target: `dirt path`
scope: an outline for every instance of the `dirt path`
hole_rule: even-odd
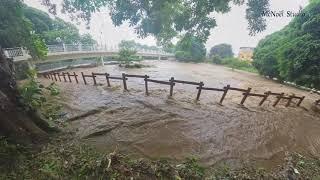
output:
[[[285,151],[297,151],[304,154],[320,156],[320,115],[310,110],[311,103],[320,98],[318,95],[276,83],[254,74],[234,71],[223,67],[206,64],[192,64],[164,61],[147,61],[151,68],[137,69],[122,69],[115,65],[86,69],[75,69],[78,74],[82,71],[88,74],[92,72],[107,72],[113,75],[120,76],[122,72],[130,74],[148,74],[152,79],[167,80],[172,76],[176,79],[194,81],[203,81],[207,87],[221,88],[228,84],[235,87],[243,88],[252,87],[254,92],[263,93],[269,90],[276,92],[285,92],[289,94],[305,95],[306,99],[300,108],[292,107],[284,108],[285,101],[281,101],[279,106],[275,108],[271,107],[274,99],[269,99],[262,107],[258,107],[259,98],[249,97],[244,108],[238,105],[242,97],[241,93],[235,92],[229,93],[222,107],[218,102],[221,96],[221,92],[203,92],[199,103],[194,102],[197,91],[195,86],[185,85],[178,85],[174,87],[174,95],[172,99],[168,98],[169,86],[149,83],[150,96],[146,97],[144,93],[144,80],[129,79],[128,84],[129,92],[123,92],[120,81],[111,81],[112,88],[108,88],[102,76],[98,81],[105,84],[101,86],[95,86],[71,83],[58,83],[62,90],[62,102],[69,117],[92,111],[88,115],[71,122],[71,126],[77,130],[77,134],[86,141],[94,145],[102,151],[113,151],[114,149],[137,156],[153,158],[165,157],[179,160],[189,156],[198,156],[203,164],[210,165],[223,161],[235,164],[245,159],[254,159],[266,167],[278,165],[278,156],[283,156]]]

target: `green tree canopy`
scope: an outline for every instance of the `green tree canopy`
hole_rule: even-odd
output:
[[[182,37],[178,42],[175,49],[176,51],[175,55],[178,60],[189,61],[203,61],[206,55],[206,50],[205,46],[201,40],[196,37],[191,35],[189,35]]]
[[[44,40],[46,44],[59,44],[57,43],[76,44],[80,43],[87,44],[96,44],[96,41],[92,38],[93,37],[89,34],[80,35],[78,28],[74,25],[59,18],[52,19],[48,14],[40,10],[24,5],[23,8],[23,12],[25,17],[29,20],[32,25],[33,30]]]
[[[133,40],[123,40],[118,44],[120,45],[118,45],[120,49],[132,49],[136,50],[140,49],[151,50],[159,50],[162,48],[155,46],[151,46],[138,43]]]
[[[230,11],[232,5],[242,5],[246,3],[248,7],[246,13],[247,20],[248,18],[250,34],[253,35],[264,30],[266,26],[266,22],[260,13],[269,9],[269,0],[227,0],[223,1],[209,0],[151,0],[147,1],[143,0],[136,0],[132,1],[126,0],[89,0],[85,1],[81,0],[63,0],[63,11],[76,19],[80,19],[84,20],[89,24],[93,12],[101,11],[104,7],[108,7],[114,25],[119,26],[125,22],[129,22],[130,26],[134,27],[139,37],[145,37],[149,35],[155,36],[160,44],[164,45],[170,43],[172,38],[176,37],[180,34],[191,34],[201,41],[205,42],[210,34],[210,30],[216,26],[215,18],[212,15],[213,12],[222,13],[226,13]],[[48,6],[51,12],[56,13],[57,11],[55,2],[52,0],[42,0],[44,5]]]
[[[24,16],[23,5],[20,0],[3,0],[0,4],[0,46],[4,48],[10,48],[20,46],[27,47],[31,55],[35,58],[40,58],[46,55],[46,47],[44,43],[41,39],[36,33],[32,32],[33,30],[32,23]]]
[[[320,46],[320,0],[313,0],[303,11],[301,15],[294,18],[290,24],[278,32],[272,34],[260,41],[254,53],[254,66],[258,69],[261,74],[292,82],[309,87],[320,89],[320,56],[319,52]]]
[[[224,58],[233,57],[234,54],[232,50],[232,46],[228,44],[218,44],[211,48],[209,56],[211,57],[215,56],[219,56],[220,58]]]

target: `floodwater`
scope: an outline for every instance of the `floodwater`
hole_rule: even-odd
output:
[[[80,84],[72,83],[57,83],[61,88],[61,101],[69,118],[83,115],[70,122],[71,126],[83,140],[95,146],[101,151],[110,152],[115,150],[139,157],[145,157],[153,159],[160,158],[167,158],[175,160],[181,160],[187,157],[198,157],[203,164],[208,166],[223,162],[230,162],[234,165],[248,160],[252,160],[266,167],[273,167],[281,162],[285,152],[297,152],[310,155],[320,156],[320,114],[311,110],[311,105],[319,95],[276,83],[254,74],[232,70],[224,67],[207,64],[195,64],[170,61],[143,61],[151,67],[139,69],[125,69],[115,65],[110,65],[93,68],[68,70],[73,72],[89,74],[93,72],[106,72],[114,76],[120,76],[124,72],[130,74],[148,75],[153,79],[168,81],[171,76],[178,80],[182,80],[199,82],[203,80],[205,87],[222,88],[229,83],[232,87],[245,88],[252,87],[254,93],[263,93],[267,91],[307,96],[301,107],[297,107],[293,104],[289,107],[285,108],[286,101],[282,100],[277,107],[272,107],[275,98],[269,98],[262,107],[257,106],[262,98],[256,97],[249,97],[243,106],[238,105],[242,98],[242,93],[234,91],[229,91],[222,105],[218,104],[222,93],[211,91],[203,91],[199,102],[195,102],[197,91],[196,86],[179,84],[175,85],[173,98],[169,98],[169,86],[149,82],[149,90],[150,96],[145,95],[143,79],[129,78],[128,83],[129,92],[123,92],[122,81],[116,80],[111,81],[111,88],[107,87],[105,78],[101,76],[97,81],[102,85],[92,86],[92,80],[87,79],[90,85],[84,85],[80,76],[79,78]]]

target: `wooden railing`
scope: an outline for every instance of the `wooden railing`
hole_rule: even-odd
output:
[[[196,101],[199,101],[202,91],[214,91],[222,93],[219,103],[222,104],[229,91],[234,91],[241,92],[243,97],[242,98],[240,104],[244,105],[247,99],[251,97],[257,97],[261,98],[261,99],[258,105],[262,106],[267,99],[273,95],[276,99],[272,106],[275,107],[278,105],[281,100],[287,100],[285,106],[288,107],[295,102],[296,106],[299,107],[305,98],[305,96],[300,96],[292,95],[286,96],[283,92],[279,93],[268,91],[262,94],[252,93],[252,88],[242,89],[243,88],[232,87],[228,85],[222,88],[205,87],[204,82],[196,82],[180,80],[176,80],[173,76],[167,81],[158,80],[152,79],[147,75],[132,75],[123,73],[121,76],[111,76],[107,73],[96,73],[92,72],[91,74],[85,74],[81,71],[81,76],[85,85],[88,85],[87,79],[90,78],[93,80],[93,86],[98,84],[96,77],[101,76],[105,77],[108,87],[111,87],[110,79],[122,81],[124,90],[128,91],[128,87],[127,82],[128,78],[137,78],[144,79],[145,85],[145,91],[146,95],[149,95],[149,90],[148,83],[155,83],[169,86],[170,90],[169,96],[173,96],[174,86],[177,84],[183,84],[194,85],[198,91],[196,97]],[[75,72],[71,73],[67,72],[50,72],[48,73],[44,73],[43,75],[45,78],[53,80],[53,81],[68,82],[72,83],[72,78],[77,84],[79,83],[78,76]],[[315,102],[316,105],[320,105],[320,99]]]

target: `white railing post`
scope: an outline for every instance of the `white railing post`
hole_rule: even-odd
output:
[[[82,44],[78,44],[78,47],[79,51],[82,51]]]
[[[63,52],[66,52],[66,47],[64,43],[62,44],[63,48]]]

